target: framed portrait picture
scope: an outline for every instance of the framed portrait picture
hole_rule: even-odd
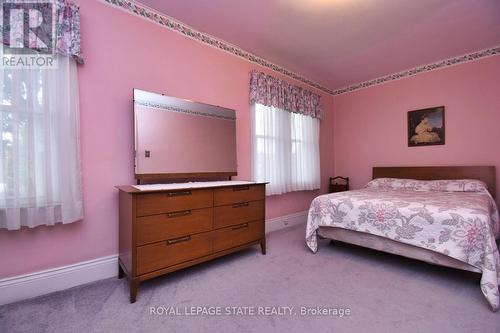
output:
[[[441,145],[445,144],[445,110],[444,106],[416,110],[408,112],[408,146],[411,147],[420,146]]]

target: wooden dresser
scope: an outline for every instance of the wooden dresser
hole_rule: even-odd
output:
[[[132,186],[119,186],[119,250],[119,279],[126,274],[130,280],[130,302],[134,304],[140,282],[171,272],[200,263],[258,244],[261,246],[262,254],[266,253],[265,232],[265,183],[253,183],[233,185],[212,186],[208,181],[206,187],[190,188],[180,188],[164,190],[139,190]]]

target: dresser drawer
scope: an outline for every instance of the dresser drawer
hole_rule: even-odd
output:
[[[214,252],[218,252],[227,249],[235,247],[261,239],[264,237],[264,221],[257,221],[255,222],[246,223],[221,229],[214,231],[214,241],[213,246]]]
[[[219,188],[214,190],[214,205],[216,206],[227,205],[237,203],[260,200],[265,200],[265,185],[241,185],[231,187]]]
[[[137,274],[140,275],[190,260],[212,254],[212,233],[208,232],[195,235],[187,236],[182,237],[147,245],[141,246],[137,248]]]
[[[209,189],[207,190],[183,190],[158,193],[140,194],[137,197],[137,216],[143,216],[194,209],[212,207],[213,203],[213,191]]]
[[[136,239],[137,245],[142,245],[187,235],[209,231],[212,230],[213,208],[203,208],[205,209],[188,210],[142,217],[137,218],[137,237]]]
[[[253,221],[262,220],[264,219],[264,201],[250,201],[248,202],[238,203],[230,205],[215,207],[214,210],[214,228],[219,228]]]

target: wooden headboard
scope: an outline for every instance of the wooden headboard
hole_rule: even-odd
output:
[[[403,178],[423,180],[459,179],[475,179],[483,181],[487,184],[489,192],[494,196],[496,195],[496,183],[495,166],[434,166],[432,167],[373,167],[372,179],[379,178]]]

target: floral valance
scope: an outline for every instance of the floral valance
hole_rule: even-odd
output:
[[[274,77],[261,72],[253,71],[250,74],[250,104],[258,103],[267,106],[279,108],[291,112],[298,113],[321,119],[323,115],[323,110],[320,102],[321,96],[308,90],[302,88],[288,83],[283,80]]]
[[[14,1],[10,8],[28,10],[31,8],[35,9],[36,16],[22,15],[23,11],[18,11],[22,16],[23,24],[16,22],[9,22],[12,18],[21,20],[21,15],[7,15],[9,20],[3,23],[1,38],[1,42],[6,45],[12,45],[11,36],[16,36],[25,40],[18,41],[30,48],[37,50],[37,45],[33,45],[35,39],[31,38],[27,38],[24,29],[30,25],[29,20],[40,20],[40,22],[50,22],[51,19],[53,24],[41,24],[36,30],[36,35],[43,42],[52,41],[53,53],[60,54],[66,56],[73,57],[80,64],[84,63],[80,47],[80,15],[78,5],[68,0],[53,0],[48,2],[34,2]],[[11,31],[12,28],[17,31]]]

